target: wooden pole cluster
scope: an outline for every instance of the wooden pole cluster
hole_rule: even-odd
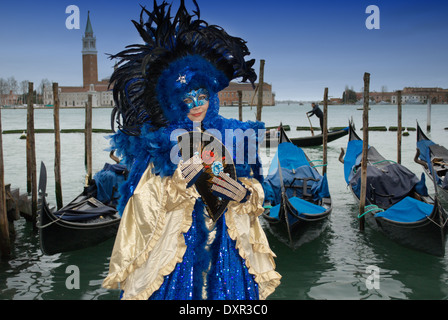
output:
[[[263,60],[260,60],[260,70],[258,88],[258,102],[257,107],[256,120],[261,122],[263,103],[263,95],[264,75],[264,70],[265,60],[261,59]]]
[[[398,103],[397,109],[398,113],[398,117],[397,138],[397,163],[401,164],[401,157],[402,137],[402,108],[401,95],[401,91],[397,91]]]
[[[9,230],[9,225],[7,216],[6,201],[5,185],[4,180],[4,170],[3,153],[2,136],[1,131],[2,133],[1,118],[1,108],[0,110],[0,250],[2,257],[6,257],[10,255],[11,251],[10,243]]]
[[[327,151],[328,131],[327,129],[328,125],[328,88],[325,88],[324,93],[324,110],[323,131],[323,167],[322,171],[323,175],[325,175],[327,171]]]
[[[54,113],[53,111],[54,117],[54,123],[55,143],[54,141],[55,149],[54,169],[55,179],[55,187],[56,201],[58,210],[62,208],[63,204],[62,192],[61,171],[61,152],[60,133],[59,114],[59,110],[60,106],[58,93],[59,93],[58,87],[58,83],[53,83]]]
[[[34,125],[34,121],[33,88],[33,83],[29,82],[27,113],[27,138],[26,142],[27,168],[27,191],[30,195],[31,193],[32,201],[31,207],[33,227],[36,228],[37,206],[37,183],[36,162],[35,139]]]
[[[363,117],[363,146],[361,166],[361,186],[360,195],[359,212],[360,216],[359,223],[359,227],[360,231],[364,231],[365,225],[365,217],[364,217],[366,197],[367,170],[368,139],[368,120],[369,98],[370,74],[365,72],[364,77],[364,94]]]
[[[92,96],[90,93],[88,96],[88,102],[86,108],[86,112],[85,135],[85,162],[87,173],[87,183],[91,183],[90,182],[92,178]]]
[[[37,187],[36,159],[33,97],[34,87],[33,83],[29,81],[27,108],[26,162],[27,174],[27,193],[32,196],[31,211],[31,218],[33,227],[36,231],[37,205]],[[1,108],[0,111],[0,252],[2,256],[10,256],[10,236],[6,202],[6,190],[4,180],[4,171],[1,118]],[[55,176],[55,189],[57,205],[59,210],[63,205],[62,196],[61,167],[61,149],[59,115],[60,107],[58,83],[53,83],[54,110],[53,114],[54,118],[55,148],[55,160],[54,164]],[[85,140],[85,163],[87,171],[88,183],[92,178],[92,95],[89,95],[86,107]],[[242,100],[240,96],[240,106]]]

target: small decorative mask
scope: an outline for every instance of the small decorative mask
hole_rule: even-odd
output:
[[[186,105],[187,105],[189,109],[191,109],[198,106],[202,106],[207,102],[209,101],[209,94],[207,90],[201,88],[197,90],[193,90],[185,95],[183,100]]]

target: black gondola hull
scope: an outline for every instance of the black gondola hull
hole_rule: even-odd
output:
[[[402,223],[394,221],[381,217],[376,217],[372,214],[366,214],[366,220],[370,227],[382,233],[390,239],[399,244],[409,248],[435,256],[445,256],[445,250],[446,236],[448,229],[447,225],[444,223],[447,219],[446,215],[435,208],[435,212],[432,213],[430,217],[414,223]]]
[[[319,146],[323,144],[323,134],[308,137],[290,138],[291,142],[297,146],[300,147],[304,147]],[[348,134],[348,130],[337,130],[339,131],[329,132],[327,136],[327,142],[331,142],[340,138]]]
[[[435,183],[434,185],[435,185],[437,189],[437,193],[441,200],[447,204],[448,204],[448,190],[444,189],[439,183]],[[434,178],[430,171],[427,167],[423,167],[422,165],[422,168],[425,173],[431,180],[434,183]]]
[[[40,238],[41,248],[44,254],[49,255],[83,249],[94,246],[114,237],[117,233],[120,222],[120,218],[118,214],[111,217],[107,217],[97,220],[105,220],[88,223],[81,223],[64,221],[53,215],[44,198],[42,201],[40,213]]]
[[[285,242],[292,248],[296,248],[315,239],[321,235],[327,225],[332,209],[332,202],[330,196],[321,199],[317,205],[326,209],[323,213],[306,214],[307,208],[295,208],[287,197],[281,174],[280,174],[281,194],[281,203],[278,218],[270,217],[270,210],[267,210],[262,214],[272,233]],[[279,143],[292,143],[292,141],[286,134],[280,123],[280,134],[278,138]],[[311,162],[308,157],[304,154],[308,164]],[[278,171],[281,173],[282,171],[279,161]]]
[[[64,212],[68,216],[74,217],[75,221],[69,221],[62,218],[63,214],[58,216],[50,209],[46,200],[46,168],[42,162],[41,166],[39,186],[39,195],[40,197],[38,226],[39,230],[39,237],[41,249],[44,254],[49,255],[83,249],[97,245],[109,239],[114,238],[117,233],[121,219],[115,208],[106,205],[88,195],[82,193],[58,212]],[[96,212],[96,218],[79,219],[79,217],[87,218],[82,214]]]
[[[447,214],[440,204],[438,198],[434,200],[430,196],[418,195],[420,201],[433,205],[433,210],[429,216],[418,221],[412,222],[400,222],[391,220],[383,217],[379,217],[375,215],[375,211],[369,212],[364,215],[367,224],[373,229],[380,232],[393,241],[406,247],[433,255],[438,256],[445,256],[446,235],[448,230],[447,221]],[[354,130],[351,122],[349,133],[349,141],[356,140],[361,140]],[[368,157],[368,162],[378,163],[383,161],[377,161],[383,159],[381,155],[372,153],[372,157],[376,157],[374,161]],[[359,199],[350,185],[350,189],[357,203],[359,203]],[[377,204],[367,201],[366,205]]]
[[[323,214],[305,214],[298,216],[291,210],[282,205],[280,210],[279,219],[273,218],[269,215],[269,210],[267,210],[263,213],[263,217],[268,224],[270,231],[281,240],[286,243],[292,248],[297,248],[318,238],[326,228],[329,222],[329,217],[332,210],[331,204]],[[328,203],[331,200],[327,199]]]
[[[317,134],[319,135],[302,137],[293,138],[289,138],[290,142],[299,147],[308,147],[319,146],[323,144],[323,134]],[[328,133],[327,138],[327,142],[331,142],[340,138],[348,134],[348,131],[343,129],[344,130],[339,130]],[[278,144],[278,137],[271,137],[266,139],[267,147],[271,146]]]
[[[440,179],[435,184],[434,181],[434,177],[429,168],[429,166],[432,164],[422,160],[418,161],[415,159],[416,162],[421,165],[423,170],[427,176],[431,179],[436,186],[438,195],[440,196],[440,199],[446,203],[448,203],[448,190],[444,188],[443,187]],[[425,140],[431,141],[424,133],[418,123],[417,124],[417,146],[418,148],[418,143]],[[443,146],[442,148],[446,150]]]

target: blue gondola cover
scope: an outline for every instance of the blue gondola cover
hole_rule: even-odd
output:
[[[410,197],[405,197],[404,199],[397,203],[393,206],[383,212],[376,213],[376,217],[382,217],[391,220],[399,222],[407,223],[419,221],[431,215],[434,206],[427,203],[422,202]]]
[[[359,165],[361,160],[360,157],[362,154],[363,145],[363,141],[361,140],[353,140],[348,142],[346,154],[344,158],[344,176],[347,183],[348,184],[349,184],[353,174],[353,167]]]
[[[330,196],[327,179],[327,175],[322,176],[313,168],[310,165],[303,150],[291,143],[281,143],[278,147],[277,152],[272,161],[266,178],[263,183],[263,187],[265,194],[265,201],[270,201],[273,206],[279,205],[281,198],[281,191],[280,174],[278,168],[279,158],[282,169],[281,171],[284,185],[287,186],[291,185],[298,186],[295,190],[287,188],[286,193],[289,198],[295,197],[300,198],[303,196],[302,192],[303,178],[311,178],[317,181],[308,180],[307,184],[309,192],[312,194],[313,200],[317,200]]]
[[[316,205],[305,200],[301,199],[297,197],[288,198],[290,202],[298,212],[299,216],[303,213],[310,214],[319,214],[325,212],[327,209],[318,205]],[[270,217],[278,219],[279,217],[279,213],[281,205],[282,204],[277,204],[279,205],[273,206],[270,210],[270,214],[269,212]]]

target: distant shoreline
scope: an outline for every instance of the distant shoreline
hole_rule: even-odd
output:
[[[0,109],[6,110],[11,109],[26,109],[29,107],[22,105],[20,106],[1,106]],[[34,105],[34,109],[53,109],[53,106],[49,107],[40,105]],[[60,111],[62,109],[85,109],[85,107],[76,107],[70,106],[72,107],[67,107],[63,106],[65,107],[60,107]],[[96,106],[98,107],[93,107],[93,109],[98,109],[102,108],[107,109],[111,109],[114,107],[108,106]]]
[[[290,101],[292,102],[278,101],[274,106],[270,106],[264,105],[263,108],[269,108],[284,104],[289,105],[293,105],[297,104],[302,105],[309,102]],[[17,109],[27,109],[27,105],[20,105],[18,106],[0,106],[0,109],[5,110],[12,109],[10,110]],[[67,109],[85,109],[85,107],[75,106],[76,107],[70,106],[64,106],[59,108],[60,110]],[[34,105],[34,109],[47,109],[52,110],[53,106]],[[373,103],[368,105],[371,107],[380,106],[396,106],[396,104],[377,104]],[[360,104],[348,104],[330,103],[327,105],[336,106],[342,105],[363,106]],[[107,106],[97,106],[92,109],[112,109],[115,107]],[[238,108],[238,105],[220,105],[220,108]],[[428,105],[424,103],[421,104],[417,103],[412,103],[406,104],[406,103],[402,105],[417,105],[425,107]],[[249,107],[254,108],[258,107],[255,105],[243,105],[243,108]],[[433,105],[446,105],[448,104],[442,103],[430,104]],[[323,101],[318,104],[323,104]]]
[[[1,106],[0,109],[8,110],[9,109],[26,109],[29,107],[25,106],[21,105],[22,106]],[[76,107],[70,106],[63,106],[65,107],[60,107],[60,110],[65,109],[85,109],[85,107],[75,106]],[[53,109],[53,107],[44,106],[38,105],[34,105],[34,109]],[[95,109],[112,109],[115,107],[107,106],[98,106],[94,107],[91,108]],[[238,105],[221,105],[220,108],[225,108],[229,107],[230,108],[234,108],[234,107],[238,108]],[[256,108],[257,106],[255,105],[251,106],[247,105],[243,105],[243,109],[245,107],[252,107]],[[264,105],[263,107],[274,107],[276,106],[269,105]]]

